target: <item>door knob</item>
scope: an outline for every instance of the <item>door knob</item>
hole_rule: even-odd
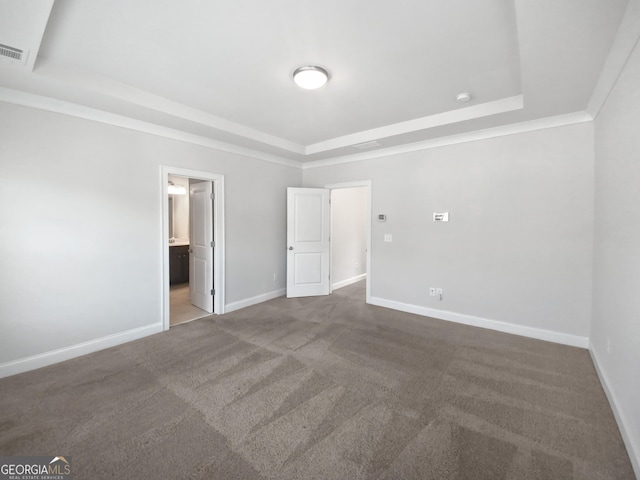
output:
[[[289,246],[289,250],[293,250],[293,247],[291,246]]]

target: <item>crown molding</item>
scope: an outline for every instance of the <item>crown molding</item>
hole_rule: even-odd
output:
[[[588,122],[594,119],[589,113],[582,111],[506,125],[444,137],[367,152],[359,153],[341,157],[310,162],[303,164],[302,169],[318,168],[374,159],[411,152],[475,141],[557,127]]]
[[[309,145],[304,149],[307,155],[324,152],[363,143],[374,140],[379,140],[398,135],[455,123],[522,109],[524,106],[523,95],[518,95],[494,101],[448,111],[412,120],[406,121],[330,139],[326,141]]]
[[[523,95],[518,95],[484,103],[468,106],[415,119],[392,124],[330,139],[310,145],[304,145],[245,126],[180,103],[91,72],[57,64],[45,57],[40,57],[34,77],[45,86],[56,83],[75,90],[118,100],[130,105],[191,122],[256,142],[271,146],[302,157],[314,154],[326,152],[374,140],[378,140],[404,134],[522,109],[524,105]],[[70,104],[83,104],[77,100],[65,100]],[[44,91],[35,95],[50,98]],[[15,89],[21,87],[14,85],[9,87]],[[226,141],[219,144],[231,144]],[[203,138],[209,137],[194,134]],[[276,153],[271,156],[280,157]]]
[[[427,116],[333,138],[309,145],[304,145],[254,129],[189,106],[91,72],[57,64],[45,57],[39,57],[35,76],[45,82],[57,82],[75,89],[112,98],[140,107],[212,128],[299,155],[303,156],[325,152],[373,140],[377,140],[436,127],[518,110],[524,108],[523,94],[451,110]]]
[[[0,101],[85,119],[188,143],[288,167],[303,169],[317,168],[373,159],[422,150],[544,129],[592,121],[593,117],[585,111],[561,115],[512,124],[434,139],[372,151],[308,162],[301,162],[193,134],[89,107],[61,100],[7,88],[0,86]]]
[[[110,125],[154,135],[210,148],[289,167],[301,168],[301,163],[296,161],[219,141],[193,134],[116,114],[111,113],[61,100],[2,87],[0,87],[0,101],[90,120]]]

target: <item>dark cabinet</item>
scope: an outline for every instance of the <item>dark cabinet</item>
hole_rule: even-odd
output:
[[[182,245],[180,246],[170,246],[169,251],[170,281],[170,285],[185,283],[189,282],[189,245]]]

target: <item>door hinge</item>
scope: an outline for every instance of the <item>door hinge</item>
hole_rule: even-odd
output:
[[[211,200],[214,200],[215,199],[215,195],[216,194],[212,193],[210,195]]]
[[[215,294],[215,290],[213,289],[211,289],[211,293],[210,293],[213,297]]]
[[[210,244],[211,247],[214,248],[215,248],[215,241],[211,241]]]

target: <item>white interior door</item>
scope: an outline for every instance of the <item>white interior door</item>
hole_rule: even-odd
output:
[[[330,289],[330,190],[313,188],[287,188],[287,297],[295,297],[329,295]]]
[[[189,268],[189,280],[190,300],[192,304],[209,313],[213,313],[213,194],[213,184],[209,181],[194,184],[190,186],[190,245]]]

